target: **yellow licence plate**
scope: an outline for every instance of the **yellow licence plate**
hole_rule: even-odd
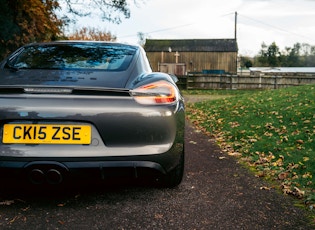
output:
[[[88,125],[70,125],[48,124],[5,124],[3,131],[3,143],[11,144],[15,143],[22,144],[90,144],[91,140],[91,127]]]

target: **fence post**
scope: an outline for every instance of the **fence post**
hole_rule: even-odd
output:
[[[185,88],[187,91],[188,87],[189,79],[189,75],[188,75],[184,78],[186,79],[185,82]]]
[[[232,75],[228,76],[230,77],[230,89],[237,89],[237,88],[235,85],[234,87],[232,86],[237,84],[236,81],[237,79],[238,81],[238,75]]]
[[[280,76],[274,75],[276,76],[272,76],[274,79],[274,89],[278,89],[278,79],[282,77]]]

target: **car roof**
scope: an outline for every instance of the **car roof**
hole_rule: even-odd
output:
[[[56,40],[58,41],[42,42],[38,42],[30,43],[24,46],[41,45],[47,45],[68,44],[104,44],[122,46],[128,46],[136,48],[138,48],[141,46],[134,44],[130,44],[118,42],[108,41],[101,41],[83,40]]]

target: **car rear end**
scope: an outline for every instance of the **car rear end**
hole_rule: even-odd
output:
[[[99,76],[100,72],[90,71],[74,71],[54,70],[53,72],[45,70],[37,70],[32,74],[37,73],[30,85],[28,72],[20,69],[17,74],[8,74],[6,84],[2,83],[0,87],[0,179],[16,183],[23,182],[34,185],[56,185],[87,181],[106,181],[121,178],[148,178],[162,182],[169,187],[175,186],[180,183],[183,170],[184,152],[184,104],[175,84],[164,75],[142,72],[132,73],[141,67],[131,63],[132,70],[120,71],[117,77],[115,71],[110,73],[118,81],[110,80],[107,87],[97,86],[105,83],[104,79]],[[134,79],[128,77],[124,82],[125,87],[113,87],[122,81],[122,74],[135,75]],[[175,169],[175,179],[168,180],[169,173],[173,174]],[[50,81],[59,75],[59,81]],[[19,84],[28,78],[28,84]],[[14,83],[10,82],[15,77]],[[18,77],[21,81],[17,82]]]

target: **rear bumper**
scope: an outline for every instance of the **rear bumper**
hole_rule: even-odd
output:
[[[175,144],[167,153],[152,155],[140,156],[109,157],[85,158],[28,158],[0,157],[0,182],[8,183],[11,185],[57,185],[61,184],[66,185],[75,183],[96,182],[118,181],[123,181],[137,179],[147,179],[150,181],[155,181],[162,178],[179,164],[182,157],[184,147],[183,144]]]
[[[147,161],[78,161],[74,162],[46,161],[38,161],[36,160],[27,162],[21,161],[2,161],[0,171],[1,181],[20,184],[20,182],[24,184],[45,185],[49,185],[68,184],[80,182],[103,181],[107,181],[119,179],[135,179],[149,177],[158,179],[160,177],[166,174],[165,169],[159,163]]]

